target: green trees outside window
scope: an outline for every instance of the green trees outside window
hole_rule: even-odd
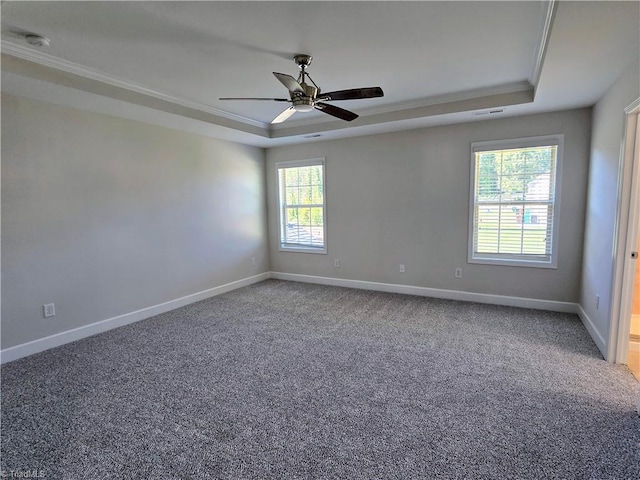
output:
[[[298,247],[309,248],[325,248],[324,233],[325,194],[324,189],[324,162],[317,162],[306,165],[295,162],[290,166],[283,164],[278,167],[280,206],[281,247],[285,249]]]

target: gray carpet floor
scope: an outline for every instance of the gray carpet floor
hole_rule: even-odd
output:
[[[40,470],[50,479],[266,479],[435,479],[640,479],[640,421],[634,409],[640,387],[626,367],[605,363],[576,315],[563,314],[307,284],[269,280],[2,366],[2,470]]]

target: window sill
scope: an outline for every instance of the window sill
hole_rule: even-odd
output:
[[[326,247],[314,247],[296,246],[292,246],[280,245],[279,251],[284,252],[304,253],[319,254],[327,254],[327,250]]]
[[[484,257],[476,257],[474,258],[469,258],[467,262],[470,264],[479,264],[499,266],[521,267],[530,268],[557,269],[557,263],[554,258],[552,261],[534,260],[512,259]]]

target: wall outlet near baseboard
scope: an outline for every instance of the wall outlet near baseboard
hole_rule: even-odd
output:
[[[53,303],[49,303],[51,304],[47,304],[43,305],[43,314],[45,318],[47,318],[55,316],[55,304]]]
[[[251,265],[254,266],[256,265],[256,261],[255,257],[251,257]]]
[[[462,268],[455,268],[454,277],[457,278],[462,278]]]
[[[400,273],[405,273],[405,265],[400,263],[399,268]]]
[[[340,261],[339,259],[335,259],[334,262],[334,266],[335,268],[339,268],[340,266]]]

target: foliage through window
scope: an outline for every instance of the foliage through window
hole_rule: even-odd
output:
[[[472,148],[472,179],[470,229],[469,262],[544,267],[556,268],[557,232],[557,179],[563,141],[563,136],[539,137],[508,141],[473,143]]]
[[[281,250],[287,250],[322,253],[326,253],[325,231],[325,200],[324,177],[324,159],[316,159],[291,162],[282,162],[277,164],[278,178],[280,234],[280,246]]]

